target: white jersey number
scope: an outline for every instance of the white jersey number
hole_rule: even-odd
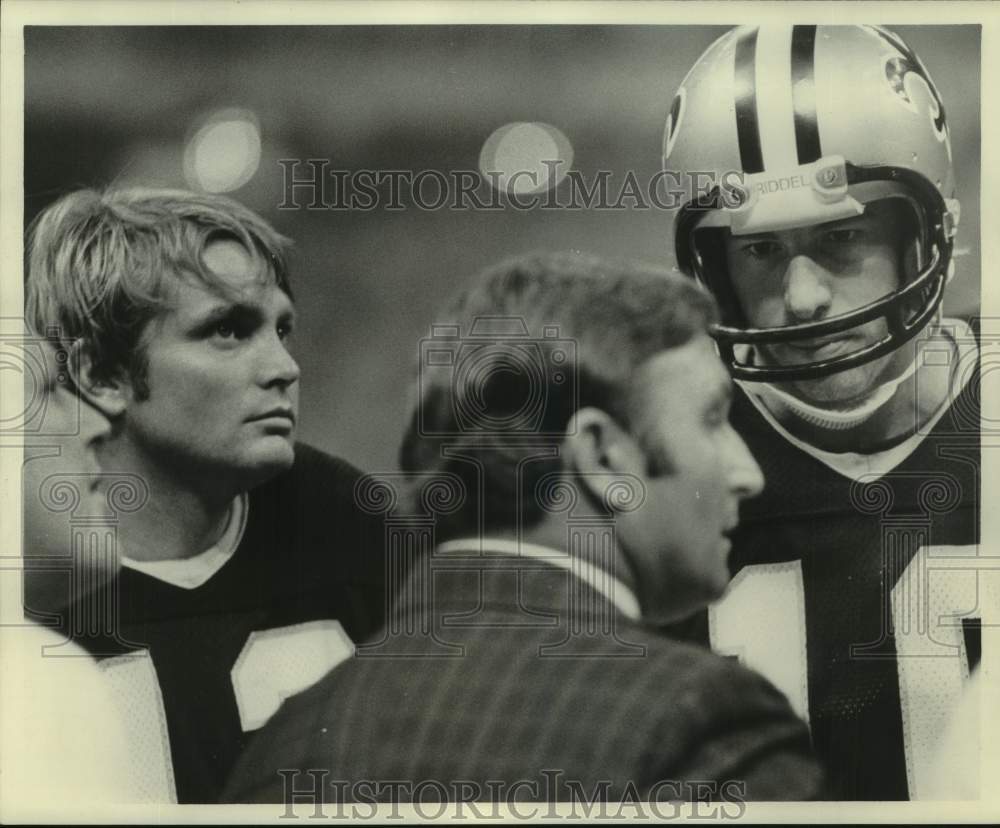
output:
[[[252,731],[264,725],[285,699],[310,687],[335,666],[353,654],[354,645],[337,620],[318,620],[306,623],[251,633],[231,671],[232,685],[243,731]],[[154,664],[146,651],[102,660],[99,664],[116,689],[115,697],[129,734],[131,755],[137,757],[137,800],[144,802],[176,802],[176,797],[165,709]]]
[[[977,546],[933,546],[920,548],[892,590],[891,597],[906,764],[911,798],[918,799],[930,789],[937,748],[949,715],[956,705],[969,672],[962,619],[987,619],[986,623],[996,623],[1000,614],[1000,559],[977,556]],[[737,574],[723,598],[708,611],[712,649],[724,655],[737,656],[742,663],[764,675],[787,696],[794,711],[808,722],[807,653],[805,617],[805,595],[800,561],[746,567]]]
[[[285,699],[310,687],[338,664],[353,655],[354,645],[337,620],[319,620],[301,624],[251,633],[230,673],[243,731],[257,730],[267,722]]]

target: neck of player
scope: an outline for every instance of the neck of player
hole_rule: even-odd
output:
[[[905,366],[896,376],[905,376],[884,402],[877,401],[874,393],[865,399],[878,405],[870,415],[847,427],[832,427],[816,416],[804,416],[793,407],[765,394],[758,396],[781,425],[797,438],[819,449],[832,452],[871,453],[901,443],[920,429],[941,409],[950,398],[955,368],[958,362],[956,344],[949,339],[946,346],[952,350],[952,359],[924,359],[924,352],[931,342],[940,357],[942,341],[937,339],[930,341],[926,340],[907,348],[907,365],[913,368],[908,374]],[[856,403],[859,411],[865,402]],[[842,416],[843,412],[834,410]]]
[[[150,561],[187,559],[202,553],[218,542],[227,526],[233,501],[246,487],[211,470],[184,468],[182,464],[172,465],[149,455],[120,434],[107,440],[100,450],[101,468],[110,473],[126,473],[139,476],[148,487],[148,498],[142,508],[133,512],[121,511],[117,516],[120,554],[133,560]]]

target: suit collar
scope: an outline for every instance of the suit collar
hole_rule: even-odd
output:
[[[638,600],[633,590],[609,572],[580,557],[571,555],[557,548],[510,539],[485,537],[487,538],[462,538],[441,543],[434,549],[434,555],[440,558],[466,553],[528,558],[543,561],[556,567],[564,569],[610,601],[621,614],[633,621],[641,620],[641,612]]]

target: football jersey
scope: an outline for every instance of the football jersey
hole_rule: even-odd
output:
[[[132,773],[134,765],[127,735],[103,678],[91,657],[55,632],[35,625],[18,626],[0,626],[0,735],[4,747],[0,760],[0,817],[6,825],[53,817],[52,810],[66,809],[60,816],[72,819],[74,809],[115,804],[143,804],[150,801]]]
[[[920,797],[928,788],[940,734],[972,665],[979,661],[979,624],[984,603],[996,604],[995,584],[978,569],[980,475],[978,368],[929,425],[901,443],[876,453],[833,455],[815,450],[792,438],[741,391],[735,397],[732,420],[762,468],[766,484],[761,496],[744,502],[730,560],[734,577],[723,599],[708,610],[708,627],[713,650],[736,657],[773,681],[810,725],[815,751],[826,766],[834,797],[855,800],[896,800]]]
[[[105,599],[119,603],[118,639],[95,635],[74,638],[97,657],[121,699],[133,733],[136,761],[148,764],[149,775],[161,774],[160,786],[169,801],[175,785],[177,802],[215,802],[230,770],[251,735],[265,723],[287,697],[307,688],[353,652],[354,644],[382,626],[386,609],[383,523],[354,507],[354,485],[361,473],[347,463],[298,444],[293,468],[249,493],[245,528],[232,557],[202,585],[186,589],[132,568],[123,568],[117,580],[117,599],[108,591]],[[156,770],[158,755],[170,756],[164,769]]]

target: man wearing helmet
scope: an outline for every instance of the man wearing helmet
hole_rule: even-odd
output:
[[[979,461],[978,354],[969,326],[940,316],[944,285],[953,271],[952,246],[959,217],[944,106],[922,62],[896,34],[876,27],[789,26],[736,28],[709,47],[685,78],[670,108],[664,144],[665,170],[690,185],[674,223],[677,265],[707,285],[721,305],[723,320],[714,333],[720,351],[742,391],[733,408],[733,421],[764,469],[766,484],[762,497],[744,504],[730,562],[734,578],[726,595],[708,614],[708,636],[715,650],[737,656],[772,679],[811,726],[815,750],[827,765],[836,796],[848,799],[907,799],[928,791],[941,725],[979,653],[979,607],[995,599],[977,579]]]

